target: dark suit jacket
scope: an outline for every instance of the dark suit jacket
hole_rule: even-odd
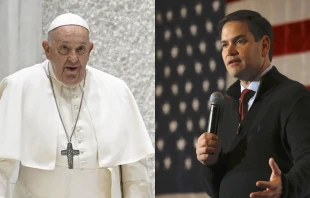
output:
[[[207,193],[212,197],[229,198],[238,198],[249,197],[250,193],[265,190],[255,186],[257,181],[269,181],[271,170],[269,166],[269,158],[273,157],[282,172],[282,184],[283,188],[282,197],[289,198],[295,198],[310,197],[310,93],[303,85],[295,81],[291,80],[279,73],[274,66],[268,73],[264,75],[259,86],[257,95],[250,110],[246,115],[244,120],[240,122],[238,112],[238,102],[240,95],[240,81],[235,82],[227,91],[227,95],[220,116],[218,134],[222,142],[222,149],[218,163],[212,166],[205,166],[201,165],[201,175],[203,183]]]

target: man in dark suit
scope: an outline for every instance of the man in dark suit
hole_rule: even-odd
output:
[[[284,76],[271,64],[273,36],[272,27],[269,22],[258,13],[250,10],[239,10],[228,15],[218,24],[221,37],[222,51],[222,57],[229,74],[238,79],[235,83],[228,88],[220,116],[218,134],[207,132],[200,136],[196,145],[197,158],[201,163],[201,177],[207,193],[212,197],[228,198],[259,197],[283,197],[288,198],[299,197],[310,197],[310,93],[303,85]]]

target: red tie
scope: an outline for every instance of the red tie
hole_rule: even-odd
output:
[[[255,93],[256,92],[249,89],[244,89],[241,94],[240,99],[239,109],[239,113],[241,120],[243,120],[248,110],[248,102],[251,97],[255,94]]]

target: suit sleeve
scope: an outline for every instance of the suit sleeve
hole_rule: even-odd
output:
[[[122,182],[123,198],[149,198],[153,197],[152,190],[152,184],[151,182],[148,174],[147,163],[146,159],[145,159],[140,160],[140,161],[124,165],[121,166],[122,173]]]
[[[220,183],[222,179],[224,170],[224,166],[222,152],[219,157],[219,159],[217,163],[211,166],[206,166],[202,164],[200,164],[200,178],[204,189],[209,196],[213,198],[217,198],[218,196]]]
[[[284,198],[291,198],[304,197],[310,194],[310,115],[310,96],[308,95],[298,100],[295,104],[288,118],[287,123],[285,129],[285,133],[289,149],[293,158],[293,166],[290,171],[286,174],[282,174],[282,187],[283,185],[282,196]]]

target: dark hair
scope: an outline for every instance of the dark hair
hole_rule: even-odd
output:
[[[263,17],[257,12],[249,10],[240,10],[229,14],[221,20],[218,24],[218,30],[221,36],[223,26],[228,22],[231,21],[239,21],[246,22],[248,26],[250,32],[253,34],[255,41],[257,41],[263,37],[265,35],[269,36],[270,42],[270,47],[269,56],[270,62],[272,59],[273,39],[273,34],[272,27],[268,20],[267,20]]]

